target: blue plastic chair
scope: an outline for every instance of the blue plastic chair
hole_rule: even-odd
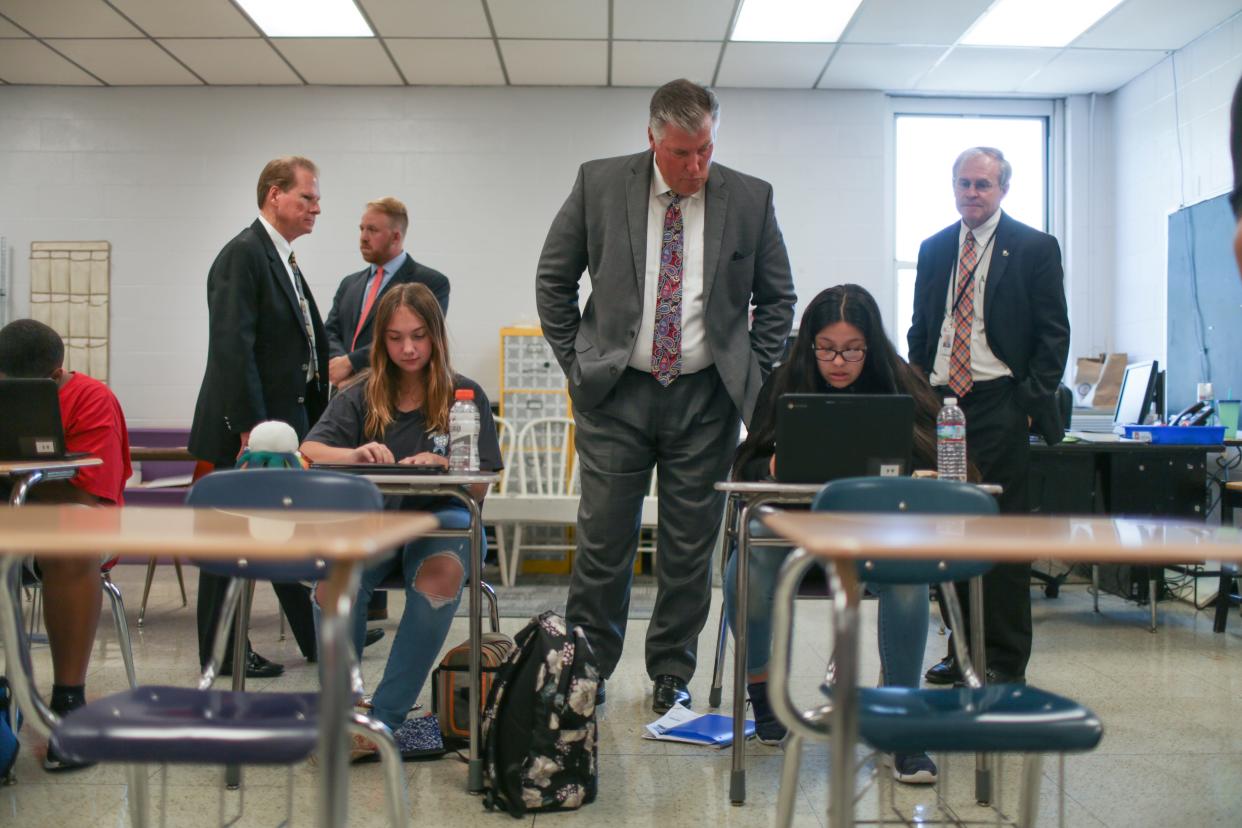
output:
[[[57,752],[82,761],[126,763],[129,767],[131,821],[136,825],[147,824],[146,763],[245,764],[292,764],[306,759],[317,749],[319,693],[242,692],[211,690],[226,643],[218,628],[212,654],[198,687],[141,686],[92,702],[62,718],[52,717],[44,722]],[[377,511],[383,508],[382,496],[374,484],[362,478],[333,472],[293,469],[258,469],[220,472],[203,477],[191,490],[186,504],[198,508],[237,509],[329,509],[337,511]],[[242,579],[321,580],[329,573],[324,560],[313,560],[291,564],[241,560],[198,562],[201,569],[232,578],[221,609],[222,629],[240,602]],[[355,712],[349,729],[377,743],[384,767],[390,820],[394,826],[407,824],[407,807],[400,754],[387,727]],[[28,671],[19,679],[28,682],[31,694],[34,688]]]
[[[1013,752],[1026,754],[1019,825],[1034,825],[1041,772],[1039,753],[1092,750],[1103,735],[1100,721],[1090,710],[1067,698],[1026,685],[982,685],[974,670],[962,636],[950,637],[967,686],[954,690],[883,687],[856,689],[858,737],[872,749],[886,753],[950,752],[963,753]],[[797,549],[784,564],[776,593],[771,688],[772,701],[777,716],[791,731],[786,748],[778,810],[778,825],[790,825],[803,739],[830,739],[832,685],[823,688],[831,703],[815,711],[798,712],[788,694],[794,591],[807,570],[823,561]],[[825,485],[811,506],[818,511],[985,515],[997,514],[996,500],[971,484],[929,479],[868,477],[839,480]],[[894,584],[941,584],[954,629],[963,629],[961,610],[952,583],[984,574],[992,564],[973,561],[905,561],[876,559],[859,563],[858,580]],[[858,604],[834,599],[834,628],[856,636]],[[885,808],[884,786],[889,776],[881,769],[880,809]],[[839,579],[829,566],[835,594],[843,593]],[[856,655],[856,648],[846,647],[846,655]]]

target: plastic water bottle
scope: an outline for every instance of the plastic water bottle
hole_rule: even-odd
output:
[[[474,400],[474,393],[472,389],[464,388],[455,391],[455,402],[450,410],[449,419],[450,446],[449,451],[449,470],[457,472],[474,472],[479,470],[478,443],[480,428],[480,416]]]
[[[957,404],[957,398],[947,397],[937,418],[937,471],[940,479],[965,481],[967,477],[966,419],[963,411]]]

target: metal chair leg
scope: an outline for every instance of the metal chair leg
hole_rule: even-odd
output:
[[[1024,755],[1022,786],[1022,798],[1020,804],[1020,814],[1018,825],[1022,828],[1034,828],[1038,811],[1038,800],[1040,784],[1042,776],[1042,755],[1033,753]]]
[[[393,828],[403,828],[409,821],[405,782],[402,771],[403,767],[401,756],[391,733],[387,727],[361,714],[353,713],[348,725],[350,733],[360,735],[372,741],[377,746],[385,776],[386,796],[390,822]]]
[[[709,698],[709,706],[716,709],[721,705],[723,678],[727,647],[727,626],[726,609],[722,600],[719,619],[718,632],[713,671],[712,683]]]
[[[146,611],[148,604],[149,594],[152,584],[156,566],[158,561],[153,556],[148,564],[145,580],[142,599],[137,619],[137,627],[142,628],[144,624]]]
[[[102,572],[101,577],[102,588],[108,596],[116,630],[118,641],[130,688],[137,687],[131,640],[122,595],[119,589],[111,579],[109,572]]]
[[[492,633],[496,633],[500,631],[500,623],[497,597],[494,589],[488,582],[480,580],[480,588],[484,597],[488,603],[489,619]]]
[[[802,752],[802,737],[789,733],[784,749],[778,800],[776,825],[780,828],[787,828],[792,825],[793,816],[798,787],[798,781]]]
[[[503,586],[508,586],[512,585],[511,575],[508,569],[508,563],[506,537],[506,528],[503,524],[494,526],[492,536],[495,541],[497,556],[497,562],[500,570],[501,578],[501,582]]]
[[[188,602],[181,562],[178,558],[174,558],[173,562],[182,600],[182,607],[188,606]]]
[[[149,798],[147,773],[145,765],[126,765],[128,788],[128,793],[127,797],[131,823],[134,828],[146,828],[149,824]]]

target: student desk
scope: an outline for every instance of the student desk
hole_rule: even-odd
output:
[[[480,506],[469,493],[469,487],[476,484],[497,484],[500,474],[489,472],[428,475],[370,474],[360,475],[376,484],[384,494],[450,497],[465,505],[470,515],[470,527],[465,530],[433,530],[420,535],[436,537],[468,537],[470,542],[470,568],[468,609],[470,650],[469,673],[470,734],[468,756],[467,790],[475,794],[483,790],[483,769],[480,751],[480,732],[481,618],[481,580],[484,553],[483,526]]]
[[[436,520],[429,514],[389,512],[368,513],[316,511],[224,511],[178,507],[154,508],[134,507],[86,509],[69,506],[32,505],[19,509],[0,509],[0,600],[5,646],[10,658],[22,658],[29,669],[29,653],[18,654],[16,579],[8,576],[26,554],[66,557],[97,556],[101,552],[148,556],[170,553],[196,559],[236,559],[241,556],[268,560],[322,558],[333,564],[326,584],[330,598],[322,604],[324,617],[320,632],[320,658],[323,677],[319,755],[324,776],[319,792],[319,825],[330,828],[348,823],[348,743],[345,724],[352,704],[349,673],[350,624],[349,613],[358,589],[362,562],[369,556],[401,545],[435,530]],[[24,682],[13,683],[17,698],[31,725],[47,736],[52,724],[35,705]]]
[[[726,509],[723,523],[725,534],[722,558],[722,581],[731,543],[736,545],[737,564],[736,579],[737,607],[747,607],[749,585],[749,552],[751,547],[789,547],[788,541],[781,537],[751,537],[751,519],[764,513],[759,510],[780,505],[809,505],[825,484],[819,483],[802,484],[771,481],[723,482],[715,484],[716,490],[727,493]],[[731,750],[730,802],[737,804],[745,802],[745,724],[747,625],[741,622],[734,637],[733,734]],[[709,705],[714,708],[720,706],[725,647],[727,634],[722,613]],[[978,638],[980,646],[972,647],[982,656],[982,583],[976,578],[972,588],[973,601],[972,638]],[[980,488],[992,495],[1000,495],[1001,487],[994,484],[980,484]],[[982,673],[986,665],[976,659],[977,670]]]
[[[20,506],[24,504],[30,489],[39,482],[46,481],[70,479],[75,476],[79,468],[102,465],[102,458],[88,457],[72,459],[24,461],[0,461],[0,475],[13,479],[13,485],[9,500],[10,506]]]
[[[1152,518],[1111,518],[1020,516],[963,517],[928,515],[772,512],[762,517],[764,524],[780,536],[835,565],[849,605],[856,606],[860,596],[860,584],[854,564],[869,558],[986,560],[1004,562],[1027,562],[1054,552],[1058,558],[1073,561],[1143,564],[1186,563],[1208,559],[1242,561],[1242,532],[1231,527],[1210,527],[1200,523]],[[836,660],[830,775],[829,824],[837,828],[853,826],[853,760],[858,724],[853,702],[857,685],[857,642],[855,629],[850,636],[834,641]],[[778,605],[776,625],[790,623],[786,610]]]

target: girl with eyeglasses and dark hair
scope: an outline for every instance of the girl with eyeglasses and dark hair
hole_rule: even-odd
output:
[[[806,307],[789,358],[769,376],[760,392],[748,436],[738,449],[733,469],[734,481],[770,480],[775,474],[776,401],[786,393],[908,394],[915,402],[913,453],[915,468],[934,468],[936,460],[935,422],[941,403],[926,381],[900,357],[885,333],[879,309],[870,293],[858,285],[844,284],[821,291]],[[766,681],[771,642],[771,616],[776,577],[789,548],[759,547],[751,548],[746,619],[749,643],[747,657],[748,685],[759,741],[771,744],[782,741],[786,730],[775,718],[768,700]],[[929,593],[924,585],[873,585],[870,590],[879,594],[879,644],[884,686],[918,687],[929,621]],[[926,754],[900,755],[894,756],[894,778],[905,783],[934,783],[938,769]],[[725,604],[730,628],[736,631],[736,556],[729,561],[725,579]]]

